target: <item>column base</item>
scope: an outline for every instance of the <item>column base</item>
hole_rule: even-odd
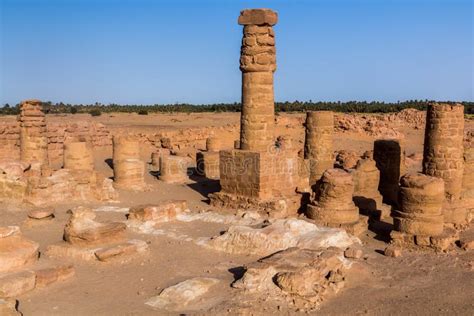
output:
[[[446,251],[450,246],[454,245],[459,238],[459,233],[455,228],[446,227],[440,235],[435,236],[419,235],[415,235],[401,232],[397,231],[392,231],[390,234],[392,244],[403,247],[410,248],[430,249],[438,251]]]

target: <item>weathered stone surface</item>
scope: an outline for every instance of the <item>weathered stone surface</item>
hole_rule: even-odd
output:
[[[197,277],[176,284],[165,289],[157,296],[150,298],[145,304],[158,309],[163,309],[171,311],[190,310],[194,310],[200,308],[202,304],[202,298],[209,290],[221,281],[215,278]]]
[[[324,249],[308,249],[290,248],[254,262],[245,266],[245,272],[242,278],[232,284],[233,287],[245,290],[251,292],[261,292],[266,293],[271,297],[278,295],[282,295],[289,296],[296,305],[302,304],[306,305],[309,303],[312,308],[316,307],[322,300],[326,299],[329,295],[337,293],[344,285],[345,275],[345,271],[350,265],[348,261],[343,257],[341,249],[334,248]]]
[[[64,230],[64,239],[68,242],[75,245],[93,245],[114,242],[123,240],[126,227],[124,223],[117,222],[105,223],[100,223],[94,220],[97,215],[90,209],[82,207],[78,207],[70,211],[72,214]]]
[[[355,248],[353,247],[348,247],[344,252],[344,256],[347,258],[359,259],[363,256],[363,252],[362,249]]]
[[[44,287],[56,282],[65,280],[71,278],[75,275],[75,268],[71,265],[60,266],[56,267],[40,269],[35,271],[36,277],[36,287]]]
[[[350,171],[353,177],[354,183],[354,189],[353,198],[354,202],[361,212],[370,215],[378,213],[379,217],[383,217],[380,215],[389,215],[388,212],[384,212],[385,207],[382,202],[383,198],[378,189],[380,178],[380,172],[376,166],[376,162],[370,158],[360,159],[357,163],[354,169]]]
[[[240,15],[237,22],[241,25],[268,25],[272,26],[276,24],[278,20],[278,17],[277,13],[269,9],[249,9],[241,11]]]
[[[28,271],[23,271],[4,275],[0,275],[0,298],[9,298],[17,296],[32,290],[35,288],[36,278],[36,274],[32,271],[26,270]]]
[[[182,200],[171,200],[162,202],[158,205],[143,205],[130,208],[128,219],[131,220],[148,221],[150,220],[158,222],[166,222],[171,221],[176,219],[177,214],[183,213],[187,209],[187,205],[186,201]]]
[[[29,240],[23,237],[18,227],[16,226],[0,227],[0,272],[6,272],[30,265],[36,261],[38,257],[38,251],[39,245],[35,242]]]
[[[279,219],[267,226],[259,228],[254,228],[246,226],[232,226],[222,235],[208,239],[201,240],[199,244],[213,249],[230,253],[241,254],[255,254],[263,256],[271,254],[288,248],[295,247],[310,249],[315,249],[327,247],[336,247],[345,248],[353,244],[357,239],[348,235],[345,231],[339,229],[335,229],[317,226],[311,223],[297,219]]]

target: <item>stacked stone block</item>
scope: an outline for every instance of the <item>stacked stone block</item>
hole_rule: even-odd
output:
[[[37,100],[26,100],[21,103],[19,119],[20,123],[20,155],[21,161],[29,163],[36,163],[48,165],[48,144],[46,132],[46,126],[45,115],[42,110],[41,101]]]
[[[334,167],[333,147],[334,117],[333,111],[313,111],[311,112],[307,112],[305,126],[305,143],[304,158],[309,160],[310,170],[310,185],[315,185],[316,183],[321,177],[325,170],[330,169]]]
[[[380,182],[378,188],[383,197],[383,201],[391,205],[397,205],[398,199],[399,182],[400,178],[405,172],[405,158],[402,140],[392,139],[381,139],[374,142],[374,148],[373,157],[380,172]]]
[[[474,144],[471,139],[471,141],[466,141],[464,145],[464,165],[463,186],[462,184],[463,190],[462,197],[471,213],[474,211]]]
[[[353,201],[354,185],[352,175],[347,171],[340,169],[328,169],[323,174],[317,186],[314,199],[307,207],[306,213],[309,218],[313,219],[320,224],[331,227],[340,227],[345,229],[350,233],[357,235],[366,230],[366,223],[360,218],[358,209]]]
[[[94,161],[92,149],[90,145],[86,142],[69,142],[64,145],[64,168],[68,169],[79,170],[94,170]]]
[[[114,178],[114,186],[124,189],[133,190],[142,190],[146,187],[144,179],[145,167],[145,163],[140,158],[140,143],[135,137],[121,136],[115,136],[113,139],[113,156]]]
[[[428,106],[426,123],[424,149],[423,162],[423,173],[427,175],[437,177],[443,179],[445,184],[445,192],[446,204],[444,208],[445,222],[455,224],[463,224],[467,219],[467,214],[466,207],[461,205],[461,201],[464,166],[464,149],[463,145],[464,129],[464,108],[462,105],[440,104],[435,103]]]

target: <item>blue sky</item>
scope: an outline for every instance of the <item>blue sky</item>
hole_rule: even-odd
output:
[[[238,66],[242,27],[236,24],[240,9],[266,7],[279,11],[279,23],[275,26],[278,70],[275,74],[275,96],[278,101],[306,100],[321,101],[373,100],[388,101],[423,99],[473,101],[473,5],[471,0],[276,0],[272,1],[190,0],[161,1],[138,0],[0,0],[0,103],[16,104],[22,99],[37,98],[46,101],[73,103],[94,103],[144,104],[186,102],[195,104],[240,101],[240,72]]]

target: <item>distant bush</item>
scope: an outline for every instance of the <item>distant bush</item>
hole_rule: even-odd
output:
[[[102,114],[100,110],[96,109],[93,109],[89,111],[89,114],[92,116],[100,116]]]
[[[139,110],[138,113],[140,115],[148,115],[148,111],[146,110]]]
[[[78,111],[79,110],[75,107],[71,107],[70,113],[72,114],[76,114]]]

